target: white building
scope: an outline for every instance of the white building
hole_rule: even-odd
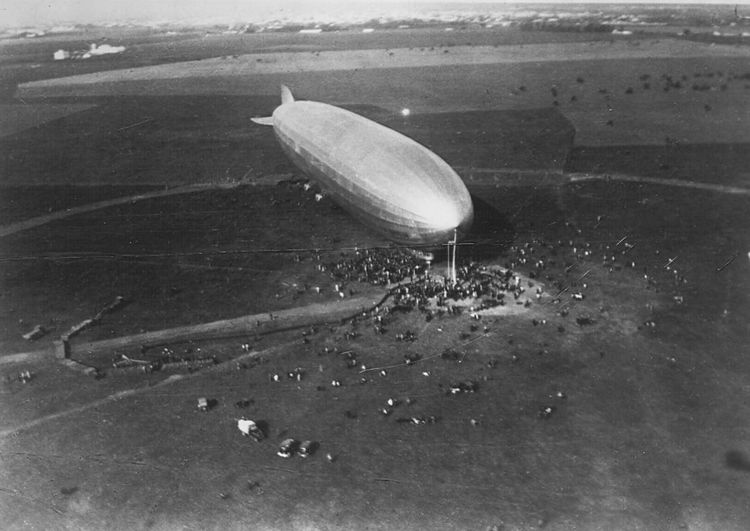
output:
[[[92,43],[88,52],[91,56],[122,53],[125,49],[125,46],[112,46],[108,44],[103,44],[100,46],[98,46],[94,43]]]
[[[61,49],[59,49],[53,53],[53,56],[54,60],[62,60],[69,59],[71,55],[69,51]]]

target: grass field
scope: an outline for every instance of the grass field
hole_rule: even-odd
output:
[[[629,256],[639,267],[610,273],[595,261],[581,261],[566,277],[571,282],[590,269],[586,301],[571,304],[571,315],[563,319],[554,306],[535,310],[550,323],[535,327],[529,319],[487,319],[490,335],[463,345],[458,333],[470,330],[468,317],[426,323],[415,313],[392,317],[387,336],[375,336],[365,321],[356,327],[362,336],[348,341],[342,338],[351,325],[318,332],[307,346],[298,340],[254,369],[238,372],[230,366],[149,392],[144,386],[159,379],[114,374],[70,388],[53,404],[46,398],[71,377],[39,365],[35,383],[4,382],[5,400],[16,419],[10,426],[136,386],[144,392],[43,424],[55,437],[38,437],[36,427],[4,439],[4,481],[17,495],[5,496],[3,510],[13,528],[24,520],[47,526],[61,517],[72,526],[148,527],[169,528],[176,522],[227,528],[250,519],[260,527],[334,526],[473,528],[504,523],[508,528],[571,528],[609,526],[742,528],[745,475],[724,465],[726,455],[745,454],[744,407],[737,402],[744,357],[736,347],[748,333],[747,264],[739,262],[715,276],[713,269],[736,249],[750,245],[743,201],[707,194],[665,192],[633,185],[580,184],[559,194],[527,188],[473,190],[492,206],[513,205],[514,243],[566,240],[591,243],[599,255],[625,232],[636,246]],[[13,301],[33,301],[18,289],[44,293],[49,312],[85,316],[86,300],[97,308],[130,284],[133,303],[85,337],[170,324],[172,318],[203,320],[253,309],[251,300],[272,310],[273,295],[257,292],[256,283],[275,289],[265,278],[295,278],[315,282],[307,253],[299,266],[273,254],[268,272],[230,272],[221,267],[244,262],[221,253],[221,263],[190,280],[192,259],[168,254],[158,264],[128,265],[127,261],[20,264],[6,271],[3,295]],[[244,211],[263,217],[264,193],[194,196],[201,210],[181,202],[101,213],[99,221],[125,220],[103,238],[70,239],[62,250],[109,255],[122,247],[137,255],[174,246],[189,255],[191,248],[227,252],[246,239],[223,228]],[[334,354],[319,355],[324,345],[352,349],[368,367],[399,364],[405,349],[430,357],[450,345],[466,354],[462,364],[438,358],[371,377],[366,385]],[[250,443],[236,432],[232,419],[239,413],[231,404],[244,397],[255,400],[248,413],[269,423],[270,442]],[[342,222],[328,213],[303,233],[291,217],[278,219],[269,236],[295,245]],[[321,452],[307,461],[280,461],[272,444],[287,435],[319,440]],[[440,415],[434,426],[401,425],[376,413],[388,397],[417,399],[394,415]],[[503,263],[513,255],[498,236],[476,251],[486,261]],[[481,381],[477,395],[449,397],[439,387],[467,377]],[[535,410],[559,389],[568,395],[550,421],[537,419]],[[5,244],[40,249],[59,240],[45,230]],[[661,265],[677,254],[689,284],[677,286]],[[270,375],[302,366],[308,374],[301,384],[272,382]],[[205,415],[193,410],[196,396],[217,397],[220,406]],[[56,276],[79,270],[90,289],[65,295],[77,281]],[[392,336],[407,328],[418,332],[418,341],[406,347]],[[205,352],[238,351],[239,339],[229,345],[199,344]],[[572,319],[587,312],[596,316],[595,326],[581,328]],[[565,247],[557,251],[555,276],[571,258]],[[363,241],[354,233],[336,243],[344,248]],[[658,294],[640,276],[644,267],[657,282]],[[156,206],[161,214],[156,228],[144,215]],[[659,327],[652,333],[641,324],[654,318]],[[304,218],[310,219],[318,205],[309,201]],[[686,297],[682,306],[671,301],[672,292]],[[73,224],[53,228],[70,236]],[[180,232],[182,242],[172,239],[170,225]],[[93,227],[92,219],[80,219],[75,225]],[[344,381],[342,388],[330,388],[332,378]],[[258,350],[275,342],[271,337],[257,344]],[[337,456],[332,464],[323,459],[328,451]],[[160,286],[182,288],[173,293],[162,292]],[[19,267],[25,276],[7,275]],[[106,278],[109,289],[96,288]]]
[[[608,45],[609,35],[417,31],[363,35],[182,37],[174,44],[146,34],[127,42],[133,52],[105,64],[28,65],[47,54],[51,42],[15,48],[0,73],[9,95],[19,82],[107,69],[219,57],[199,65],[225,64],[233,54],[289,52],[307,46],[371,57],[397,49],[394,61],[421,54],[412,48],[446,46],[441,65],[235,75],[231,70],[187,79],[147,79],[77,85],[48,83],[4,104],[26,108],[0,118],[9,134],[0,139],[0,195],[3,224],[105,199],[186,184],[213,182],[238,186],[124,203],[56,220],[0,239],[0,354],[39,349],[122,294],[129,303],[74,339],[72,345],[144,331],[338,300],[334,279],[320,267],[370,247],[389,246],[326,199],[318,202],[293,179],[302,178],[284,156],[268,128],[252,126],[250,117],[268,115],[278,103],[278,83],[287,82],[299,97],[341,104],[420,140],[471,179],[477,221],[459,252],[460,260],[508,266],[527,276],[540,259],[547,265],[526,292],[541,286],[560,303],[533,302],[527,311],[473,320],[466,314],[426,320],[420,312],[393,312],[378,335],[370,318],[319,327],[303,339],[300,331],[169,345],[179,352],[214,354],[223,361],[243,355],[245,343],[259,356],[190,373],[113,370],[112,356],[76,352],[75,358],[104,369],[105,377],[94,379],[49,360],[0,365],[0,515],[6,528],[204,529],[745,529],[750,518],[750,439],[746,347],[750,333],[750,228],[746,196],[642,182],[565,181],[567,172],[627,175],[748,187],[748,68],[744,48],[633,39]],[[473,45],[524,44],[529,61],[503,64],[464,64]],[[558,59],[575,47],[610,48],[628,53],[585,60],[530,59],[548,42],[559,43]],[[274,454],[285,437],[316,440],[321,446],[312,457],[284,460]],[[266,423],[268,438],[259,444],[239,435],[235,419],[244,415]],[[51,105],[91,107],[52,120],[32,117]],[[451,395],[450,383],[476,380],[478,392]],[[39,323],[50,332],[32,344],[19,337]],[[419,415],[438,417],[432,425],[396,421]],[[217,400],[208,413],[195,410],[199,396]],[[390,397],[401,402],[388,417],[378,412]],[[435,272],[445,268],[444,250],[436,249]],[[356,369],[332,348],[355,353]],[[130,349],[129,356],[155,356],[154,349]],[[397,341],[396,334],[414,331],[416,342]],[[298,367],[305,372],[300,382],[285,376]],[[372,289],[347,281],[343,292]],[[404,353],[422,356],[415,365],[404,364]],[[26,384],[17,375],[26,368],[35,376]],[[538,416],[544,406],[556,408],[548,419]]]

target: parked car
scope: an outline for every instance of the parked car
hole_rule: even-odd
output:
[[[284,458],[288,458],[292,456],[299,446],[299,442],[293,438],[289,438],[282,441],[277,452],[277,455]]]

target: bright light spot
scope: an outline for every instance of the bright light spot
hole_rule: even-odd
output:
[[[401,111],[401,115],[405,117],[410,115],[410,109],[406,108],[403,108]]]
[[[433,229],[446,231],[451,230],[457,227],[462,223],[464,216],[462,215],[461,208],[451,201],[437,200],[433,201],[425,201],[421,203],[420,213],[422,217]]]

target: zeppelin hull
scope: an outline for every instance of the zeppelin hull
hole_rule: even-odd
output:
[[[407,137],[358,115],[333,106],[314,102],[294,102],[279,106],[273,114],[274,131],[285,152],[298,167],[317,181],[336,202],[360,220],[396,242],[410,244],[426,244],[441,243],[453,237],[455,231],[466,232],[473,219],[473,208],[469,194],[459,176],[438,156]]]

